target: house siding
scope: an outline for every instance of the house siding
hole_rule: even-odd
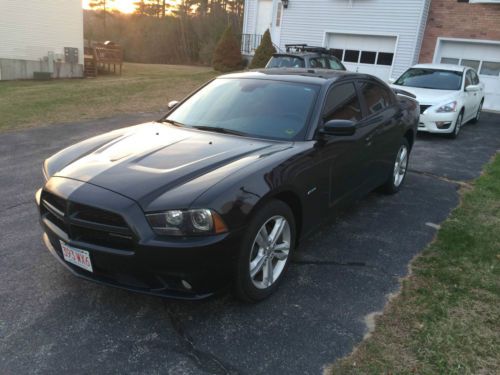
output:
[[[281,35],[279,46],[284,49],[285,44],[300,43],[306,43],[310,45],[326,45],[325,33],[329,31],[373,35],[389,35],[398,37],[391,76],[395,77],[399,75],[410,66],[418,61],[420,45],[423,37],[428,9],[430,0],[408,0],[402,1],[386,0],[292,0],[283,12]],[[248,0],[248,20],[255,18],[258,0]],[[246,32],[252,33],[252,25],[250,21],[246,26]]]
[[[64,47],[78,48],[79,60],[74,68],[63,67],[59,72],[67,72],[72,76],[81,76],[83,60],[83,13],[81,0],[46,0],[42,1],[36,0],[2,0],[0,11],[0,58],[3,68],[2,79],[32,78],[32,67],[53,66],[46,62],[49,52],[54,53],[55,57],[64,59]],[[7,73],[16,74],[12,76]]]

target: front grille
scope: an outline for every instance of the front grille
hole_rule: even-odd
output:
[[[420,112],[421,114],[430,107],[432,106],[430,105],[420,105]]]
[[[78,219],[90,222],[94,222],[100,224],[119,227],[127,228],[127,225],[123,218],[119,215],[100,209],[80,204],[72,204],[71,206],[72,216]]]
[[[61,230],[68,238],[72,240],[99,246],[106,247],[118,250],[131,250],[134,245],[134,239],[131,231],[126,222],[122,216],[99,208],[72,202],[53,194],[49,192],[43,191],[41,198],[41,211],[42,217]]]

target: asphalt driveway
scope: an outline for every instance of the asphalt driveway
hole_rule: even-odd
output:
[[[500,115],[485,114],[479,124],[466,126],[456,142],[438,136],[420,135],[415,146],[405,187],[398,195],[389,197],[375,193],[329,220],[298,251],[284,284],[272,298],[257,305],[246,305],[224,296],[200,302],[180,302],[139,295],[75,279],[43,248],[33,194],[42,182],[41,163],[43,159],[65,146],[92,135],[154,118],[149,113],[140,115],[59,126],[53,126],[0,135],[0,229],[0,374],[73,372],[77,373],[246,374],[319,374],[325,365],[350,352],[366,333],[365,316],[382,309],[389,294],[397,290],[400,278],[407,274],[409,261],[432,240],[438,226],[459,202],[457,191],[461,184],[478,176],[482,167],[500,147]]]

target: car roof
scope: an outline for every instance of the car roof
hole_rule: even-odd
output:
[[[468,67],[466,66],[457,65],[451,64],[418,64],[411,67],[414,68],[420,68],[429,69],[444,70],[462,72]]]
[[[298,68],[269,68],[267,69],[261,69],[223,75],[217,78],[263,79],[287,81],[291,82],[319,84],[322,85],[326,83],[330,83],[346,77],[359,78],[374,79],[374,77],[366,74],[338,70],[326,69]]]
[[[333,55],[323,52],[303,51],[299,51],[297,52],[278,52],[273,54],[273,57],[284,57],[288,56],[293,57],[305,57],[310,56],[308,57],[328,56],[333,56]]]

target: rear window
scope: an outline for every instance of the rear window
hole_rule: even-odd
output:
[[[305,68],[305,63],[303,58],[295,56],[273,56],[266,66],[266,68]]]

